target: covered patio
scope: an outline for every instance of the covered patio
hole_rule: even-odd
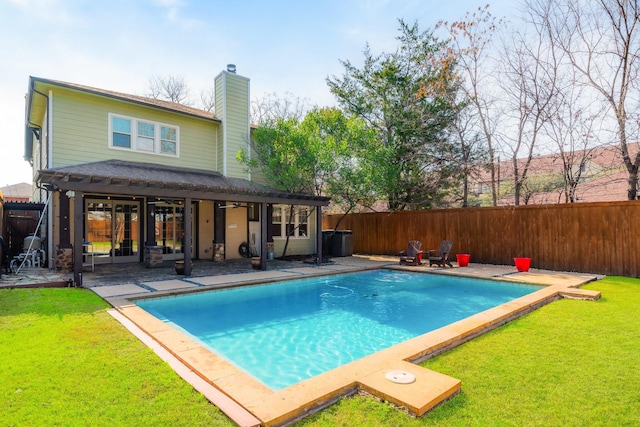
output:
[[[251,207],[256,214],[260,240],[255,242],[256,251],[260,256],[260,271],[267,268],[267,245],[274,240],[271,229],[273,206],[277,204],[293,206],[309,206],[314,213],[315,225],[312,236],[316,263],[322,260],[322,206],[327,206],[330,201],[328,197],[288,193],[243,179],[226,177],[217,172],[117,160],[103,161],[43,170],[38,173],[37,180],[40,186],[54,193],[55,198],[51,203],[57,207],[49,216],[48,233],[50,254],[57,245],[57,251],[66,250],[72,251],[73,282],[81,287],[84,256],[81,249],[87,241],[85,197],[96,198],[106,201],[118,201],[134,207],[130,210],[135,216],[137,229],[125,230],[123,241],[131,242],[139,231],[137,240],[122,248],[118,255],[133,255],[133,262],[143,262],[143,253],[138,248],[156,246],[154,218],[159,205],[181,206],[184,211],[184,218],[180,259],[184,259],[184,274],[190,276],[193,266],[192,260],[197,259],[196,247],[201,244],[209,244],[210,240],[204,241],[206,233],[193,232],[204,224],[193,224],[198,202],[212,203],[211,218],[206,218],[206,224],[210,224],[214,247],[222,246],[223,260],[228,235],[233,233],[242,235],[248,224],[226,224],[227,208]],[[249,241],[248,230],[244,237]]]

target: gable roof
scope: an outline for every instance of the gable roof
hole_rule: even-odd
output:
[[[200,109],[185,105],[168,101],[141,96],[129,94],[103,89],[62,81],[42,78],[30,76],[30,80],[29,91],[33,90],[36,83],[61,87],[119,100],[152,107],[202,118],[221,122],[216,118],[214,113],[205,111]]]
[[[165,198],[184,198],[244,202],[286,203],[324,206],[328,205],[330,198],[303,194],[293,194],[243,179],[226,177],[218,172],[119,160],[109,160],[41,170],[36,179],[54,189],[129,195]]]

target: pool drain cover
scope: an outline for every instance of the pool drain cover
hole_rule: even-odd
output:
[[[390,381],[395,383],[402,384],[409,384],[415,382],[416,379],[414,375],[408,372],[400,370],[393,370],[395,371],[390,371],[385,374],[385,378]]]

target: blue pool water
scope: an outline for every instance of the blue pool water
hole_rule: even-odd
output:
[[[164,321],[171,323],[219,355],[276,391],[344,364],[540,289],[534,285],[515,285],[502,282],[383,270],[368,272],[319,277],[257,286],[251,286],[139,301],[137,305]]]

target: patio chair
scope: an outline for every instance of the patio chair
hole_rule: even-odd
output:
[[[422,265],[422,250],[421,252],[422,243],[416,240],[413,240],[408,243],[406,251],[400,252],[400,265]]]
[[[429,261],[429,265],[432,266],[435,264],[443,267],[447,266],[454,267],[448,259],[452,249],[453,242],[449,240],[443,240],[440,245],[439,250],[431,250],[427,252],[427,258]]]

